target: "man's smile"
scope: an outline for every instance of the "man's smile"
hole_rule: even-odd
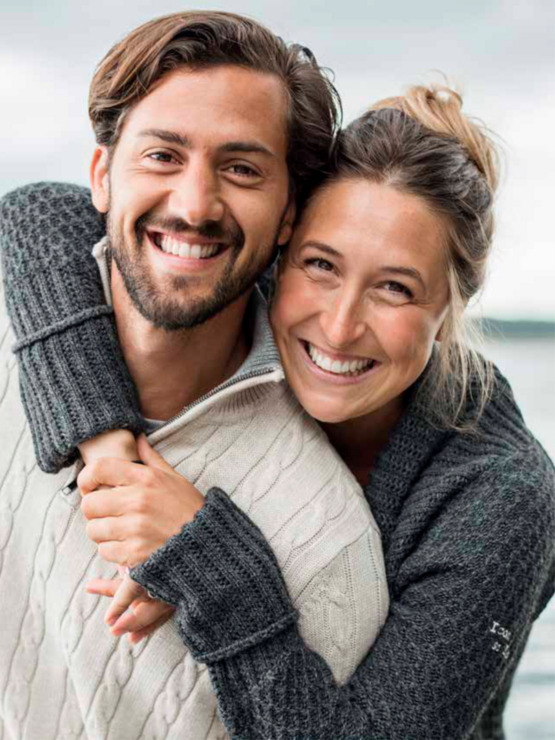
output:
[[[199,236],[191,236],[187,238],[182,235],[152,231],[148,233],[151,241],[164,253],[182,258],[197,259],[206,260],[219,254],[226,249],[228,245],[223,242],[204,238]]]

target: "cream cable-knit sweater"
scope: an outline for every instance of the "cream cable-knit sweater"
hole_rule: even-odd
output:
[[[84,585],[92,576],[113,576],[114,568],[97,557],[95,545],[86,538],[79,493],[67,486],[79,470],[47,476],[38,469],[19,394],[16,361],[11,352],[13,337],[1,300],[0,335],[0,740],[139,739],[219,740],[225,736],[205,666],[195,663],[181,641],[172,620],[137,647],[111,637],[104,623],[105,599],[85,593]],[[255,296],[250,309],[255,311],[254,344],[249,358],[235,378],[151,435],[151,444],[179,471],[186,475],[203,493],[213,486],[222,486],[258,526],[272,545],[293,602],[300,614],[299,627],[306,642],[328,662],[338,683],[346,681],[374,642],[387,616],[388,600],[380,536],[362,492],[317,425],[305,415],[284,382],[261,297]]]

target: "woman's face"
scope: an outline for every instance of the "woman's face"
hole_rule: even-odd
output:
[[[362,180],[345,180],[334,183],[317,193],[306,210],[280,266],[276,295],[272,311],[272,323],[288,381],[299,400],[309,414],[323,422],[336,423],[378,412],[396,412],[402,408],[401,396],[424,370],[446,314],[448,302],[448,289],[444,233],[440,219],[432,214],[420,198],[400,192],[391,187]]]

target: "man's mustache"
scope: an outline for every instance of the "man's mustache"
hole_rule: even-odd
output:
[[[159,217],[148,212],[137,220],[135,230],[139,244],[147,230],[158,230],[178,234],[184,234],[216,240],[240,249],[244,244],[245,239],[243,231],[237,222],[233,220],[231,228],[226,228],[221,221],[207,221],[197,226],[193,226],[183,219],[178,217]]]

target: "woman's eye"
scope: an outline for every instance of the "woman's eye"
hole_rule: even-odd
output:
[[[384,288],[389,292],[394,294],[403,295],[407,297],[412,298],[413,294],[411,290],[404,285],[398,282],[394,281],[389,281],[384,284]]]
[[[328,261],[324,259],[320,258],[307,259],[306,264],[310,267],[314,267],[318,269],[323,271],[330,272],[333,270],[333,265]]]

